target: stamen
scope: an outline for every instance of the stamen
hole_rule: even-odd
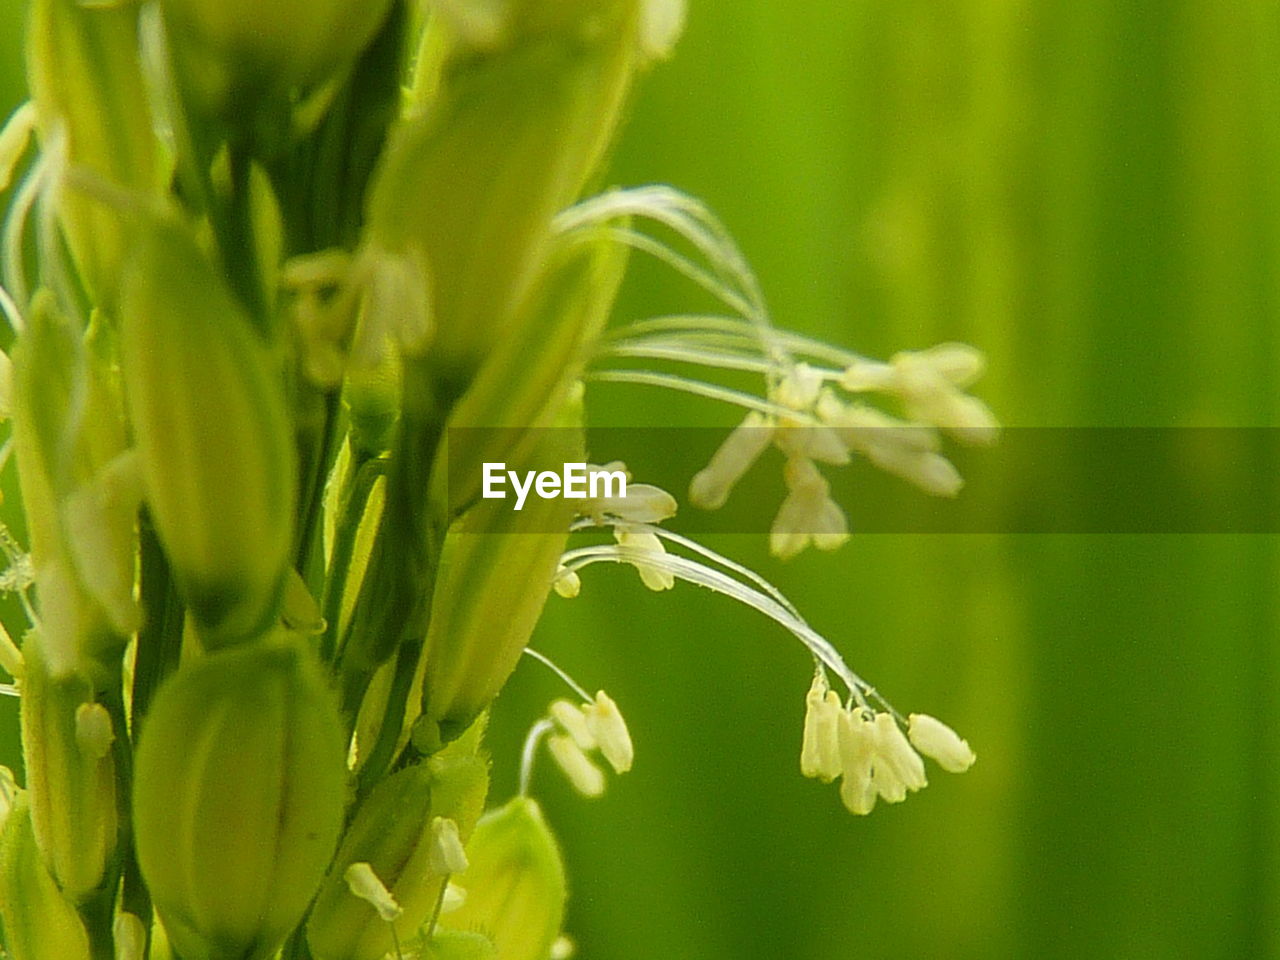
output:
[[[634,749],[627,726],[615,702],[603,691],[598,691],[594,700],[586,704],[582,709],[588,729],[604,757],[618,774],[625,773],[631,769],[634,757]]]
[[[604,794],[606,783],[604,774],[590,759],[570,736],[557,734],[549,737],[547,741],[548,750],[575,789],[585,797],[596,798]]]
[[[770,595],[774,591],[761,591],[734,579],[721,571],[672,553],[650,554],[617,544],[604,544],[571,549],[562,556],[562,563],[570,570],[580,570],[595,563],[604,562],[634,564],[638,560],[664,569],[676,578],[708,589],[736,600],[772,619],[802,642],[814,657],[839,677],[859,705],[866,706],[865,696],[874,692],[873,688],[851,670],[832,644]]]
[[[671,374],[640,370],[598,370],[589,372],[583,378],[588,381],[635,384],[659,387],[731,404],[749,411],[754,411],[771,416],[796,418],[804,426],[820,426],[819,421],[806,414],[798,414],[794,410],[747,393]]]
[[[532,725],[526,737],[522,748],[518,792],[520,796],[527,797],[529,794],[533,769],[536,758],[537,749],[542,739],[554,730],[554,724],[550,719],[542,718]]]
[[[389,923],[398,919],[403,914],[403,910],[368,862],[356,862],[348,866],[344,874],[344,878],[351,893],[374,907],[381,919]]]
[[[468,865],[457,822],[450,818],[437,816],[431,822],[432,845],[429,851],[428,862],[433,872],[446,875],[465,872]]]
[[[572,678],[570,674],[558,665],[548,656],[530,647],[526,646],[523,651],[524,654],[531,657],[551,670],[577,695],[585,701],[590,701],[592,698],[585,688]]]

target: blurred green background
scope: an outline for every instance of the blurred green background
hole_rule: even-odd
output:
[[[577,799],[544,768],[536,787],[565,843],[575,885],[569,926],[586,960],[1069,957],[1280,957],[1280,573],[1274,536],[990,536],[860,536],[834,556],[807,554],[786,565],[767,558],[762,538],[722,537],[713,544],[772,578],[900,708],[941,715],[971,739],[981,760],[964,778],[942,775],[910,802],[857,820],[843,811],[834,790],[798,776],[799,733],[810,665],[800,649],[766,621],[688,586],[653,596],[626,570],[591,571],[578,601],[553,600],[535,643],[623,705],[637,743],[637,767],[597,803]],[[978,389],[1010,426],[1276,426],[1280,389],[1280,6],[1261,0],[692,0],[688,32],[675,60],[647,80],[610,178],[615,183],[669,181],[707,200],[731,226],[760,275],[778,322],[876,355],[961,338],[987,350],[992,371]],[[498,704],[495,726],[499,795],[512,790],[518,738],[558,688],[546,674],[524,665]],[[643,400],[656,421],[732,424],[733,412],[601,386],[600,409]],[[21,3],[1,0],[5,108],[17,102]],[[641,317],[661,298],[659,273],[641,270],[622,312]],[[5,757],[14,754],[11,704],[0,722]]]

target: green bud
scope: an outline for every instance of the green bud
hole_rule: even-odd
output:
[[[388,355],[383,361],[369,368],[354,370],[348,375],[345,396],[351,419],[351,441],[354,449],[363,456],[378,456],[390,448],[398,415],[398,403],[401,391],[402,368],[397,358]]]
[[[214,654],[178,672],[161,687],[145,720],[136,757],[133,809],[139,865],[176,953],[186,960],[262,960],[272,955],[303,916],[324,875],[341,830],[346,789],[345,746],[336,704],[313,657],[299,646],[267,643]]]
[[[138,4],[87,4],[73,0],[34,0],[27,45],[29,82],[38,111],[40,128],[46,140],[58,128],[66,136],[66,161],[112,185],[148,194],[161,182],[163,173],[151,125],[138,51]],[[62,189],[58,202],[62,224],[69,244],[90,294],[100,303],[111,305],[127,244],[125,227],[118,213],[75,188]]]
[[[34,296],[28,325],[15,346],[13,393],[14,435],[22,496],[29,531],[46,654],[53,672],[112,670],[139,618],[133,596],[136,500],[125,450],[124,424],[118,397],[85,339],[57,310],[47,290]]]
[[[147,224],[123,282],[121,344],[122,373],[146,498],[162,543],[207,647],[214,648],[257,636],[270,626],[278,611],[291,548],[297,467],[282,377],[268,349],[187,230],[173,221]]]
[[[162,0],[161,6],[187,91],[201,111],[231,120],[256,98],[282,102],[295,87],[315,87],[349,67],[372,39],[391,7],[391,0],[169,0]]]
[[[54,674],[43,654],[43,637],[31,632],[24,642],[25,672],[20,706],[22,734],[32,826],[43,861],[64,894],[74,902],[83,902],[104,886],[117,845],[118,820],[115,769],[110,740],[120,732],[112,730],[110,718],[101,704],[95,703],[93,683],[80,673]]]
[[[14,960],[89,960],[91,953],[87,934],[74,906],[63,897],[41,858],[32,825],[31,811],[26,796],[21,796],[6,821],[0,839],[0,918],[3,922],[5,944]]]
[[[431,617],[425,641],[422,717],[415,735],[421,745],[447,741],[469,726],[496,696],[516,666],[542,611],[567,540],[574,502],[560,498],[531,498],[521,511],[514,511],[506,500],[482,500],[459,517],[446,536],[439,560]],[[562,469],[565,462],[584,462],[581,396],[570,399],[551,429],[539,431],[527,459],[511,465],[520,471]]]
[[[567,894],[565,872],[559,847],[536,802],[526,797],[517,797],[501,808],[484,815],[466,847],[470,865],[454,882],[465,890],[466,896],[460,907],[442,916],[440,926],[455,930],[485,930],[495,946],[497,960],[546,960],[561,931]]]
[[[611,313],[626,267],[628,249],[603,233],[560,238],[553,259],[525,322],[520,323],[495,348],[449,416],[444,458],[448,469],[436,474],[434,495],[452,520],[458,508],[479,499],[484,462],[518,462],[529,455],[529,450],[563,414],[565,404],[585,365],[587,355]]]
[[[638,0],[586,0],[573,3],[520,4],[503,42],[482,52],[458,42],[440,59],[439,76],[430,83],[435,91],[422,114],[409,117],[396,129],[370,191],[369,218],[371,235],[381,249],[424,258],[429,265],[436,330],[430,349],[434,368],[451,393],[466,383],[494,344],[503,340],[544,271],[550,247],[552,218],[578,196],[618,125],[622,103],[641,60],[637,38]]]
[[[392,925],[401,941],[414,936],[435,910],[449,876],[440,863],[447,850],[440,837],[442,820],[452,821],[464,842],[481,814],[488,785],[488,763],[477,751],[483,725],[477,724],[475,729],[426,762],[398,772],[378,784],[360,806],[318,896],[307,929],[308,943],[316,960],[379,960],[393,950]],[[403,911],[394,922],[382,919],[371,904],[352,893],[346,880],[346,870],[354,863],[368,863]]]

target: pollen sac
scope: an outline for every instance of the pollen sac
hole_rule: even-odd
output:
[[[20,706],[32,827],[43,862],[65,896],[76,903],[86,900],[111,881],[109,868],[117,846],[117,813],[116,770],[110,747],[114,734],[108,714],[94,699],[93,685],[85,675],[77,673],[54,674],[42,652],[43,637],[32,632],[24,643],[26,669]]]
[[[772,442],[773,428],[762,414],[752,411],[744,419],[726,438],[714,454],[707,466],[693,477],[689,490],[689,501],[701,509],[718,509],[724,505],[734,487]]]
[[[617,773],[621,774],[630,770],[634,759],[634,749],[627,726],[615,702],[602,691],[598,691],[594,701],[583,706],[583,711],[588,729],[603,755]]]
[[[479,819],[488,787],[487,760],[478,753],[479,729],[474,729],[429,760],[396,773],[377,785],[358,809],[318,895],[307,928],[307,942],[316,960],[379,960],[394,950],[391,923],[402,941],[411,938],[432,915],[448,879],[448,873],[465,862],[462,845]],[[358,863],[367,864],[401,912],[393,919],[379,912],[368,898],[352,894],[348,871]]]
[[[556,734],[548,738],[547,745],[549,752],[574,788],[582,795],[589,798],[597,798],[605,793],[606,781],[603,773],[570,736]]]
[[[927,783],[923,761],[891,715],[883,712],[876,714],[874,722],[875,758],[873,775],[883,798],[889,802],[899,802],[905,798],[907,791],[917,791],[925,787]]]
[[[662,565],[661,558],[665,557],[666,552],[661,539],[650,529],[640,525],[624,524],[615,524],[613,528],[614,537],[619,547],[626,551],[628,556],[627,562],[636,569],[643,583],[648,589],[658,592],[673,589],[676,579],[673,573]],[[651,562],[646,557],[655,558]]]
[[[588,725],[586,716],[581,708],[564,700],[557,700],[550,705],[548,713],[582,750],[589,751],[597,748],[598,744]]]
[[[868,815],[873,809],[879,796],[878,785],[874,778],[876,738],[874,725],[859,708],[841,712],[838,718],[838,742],[840,771],[843,777],[840,788],[841,799],[847,809],[857,815]]]
[[[967,741],[963,739],[948,726],[932,716],[920,714],[913,714],[909,716],[908,737],[913,746],[926,756],[934,760],[946,771],[955,773],[966,772],[977,759]]]
[[[349,865],[343,875],[352,894],[373,906],[382,920],[390,922],[402,915],[403,910],[373,870],[370,864],[363,862],[357,862]]]
[[[0,918],[3,922],[5,945],[14,960],[88,960],[91,956],[88,936],[75,908],[63,895],[47,869],[38,849],[31,819],[31,811],[25,796],[20,796],[6,821],[0,837]]]
[[[212,649],[259,636],[272,624],[279,610],[291,546],[297,466],[282,378],[267,347],[188,231],[176,222],[158,221],[148,224],[124,281],[122,297],[121,367],[145,496],[160,538],[206,647]]]
[[[484,931],[491,940],[501,960],[546,960],[560,933],[566,900],[565,870],[559,847],[536,802],[526,797],[517,797],[502,807],[485,815],[472,836],[467,849],[470,867],[454,881],[466,890],[466,900],[458,909],[442,916],[439,925],[447,930]]]
[[[159,187],[163,173],[151,124],[138,50],[138,10],[137,4],[86,4],[73,0],[36,0],[32,3],[28,40],[28,78],[37,110],[39,126],[46,145],[55,134],[65,137],[65,161],[110,183],[145,196]],[[119,213],[75,187],[65,186],[58,192],[58,214],[82,278],[97,303],[112,307],[127,245],[126,227]]]
[[[245,0],[163,0],[161,5],[186,94],[197,111],[230,119],[254,99],[270,103],[285,100],[294,88],[312,88],[348,68],[374,36],[390,9],[390,0],[355,2],[348,0],[268,0],[262,3]]]
[[[801,758],[801,771],[804,776],[820,779],[829,783],[841,774],[841,764],[839,742],[839,729],[842,711],[838,695],[829,688],[824,677],[817,675],[806,697],[806,710]]]
[[[788,461],[785,471],[785,479],[789,492],[772,524],[770,536],[770,552],[784,560],[795,556],[811,543],[821,550],[835,550],[849,539],[847,520],[842,510],[830,496],[830,485],[810,459],[793,458]]]
[[[345,742],[336,705],[311,654],[297,646],[271,643],[213,654],[181,670],[161,687],[146,718],[137,751],[133,805],[138,861],[176,953],[191,960],[262,960],[272,955],[302,918],[333,855],[341,829],[346,791]]]

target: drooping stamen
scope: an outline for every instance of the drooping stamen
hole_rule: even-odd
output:
[[[564,670],[546,655],[530,647],[525,647],[523,653],[546,666],[558,676],[574,693],[585,701],[592,701],[591,695]]]
[[[518,794],[526,798],[529,794],[533,769],[536,758],[537,749],[543,738],[554,730],[555,724],[550,719],[542,718],[532,725],[525,739],[521,753],[520,772],[518,782]]]
[[[727,596],[769,617],[800,640],[815,658],[839,677],[859,706],[867,707],[867,696],[879,698],[873,687],[852,671],[832,644],[771,595],[774,591],[767,592],[741,582],[714,568],[679,555],[638,550],[617,544],[602,544],[577,548],[565,552],[561,561],[569,570],[579,570],[596,563],[605,562],[632,564],[643,563],[665,570],[676,578]]]

